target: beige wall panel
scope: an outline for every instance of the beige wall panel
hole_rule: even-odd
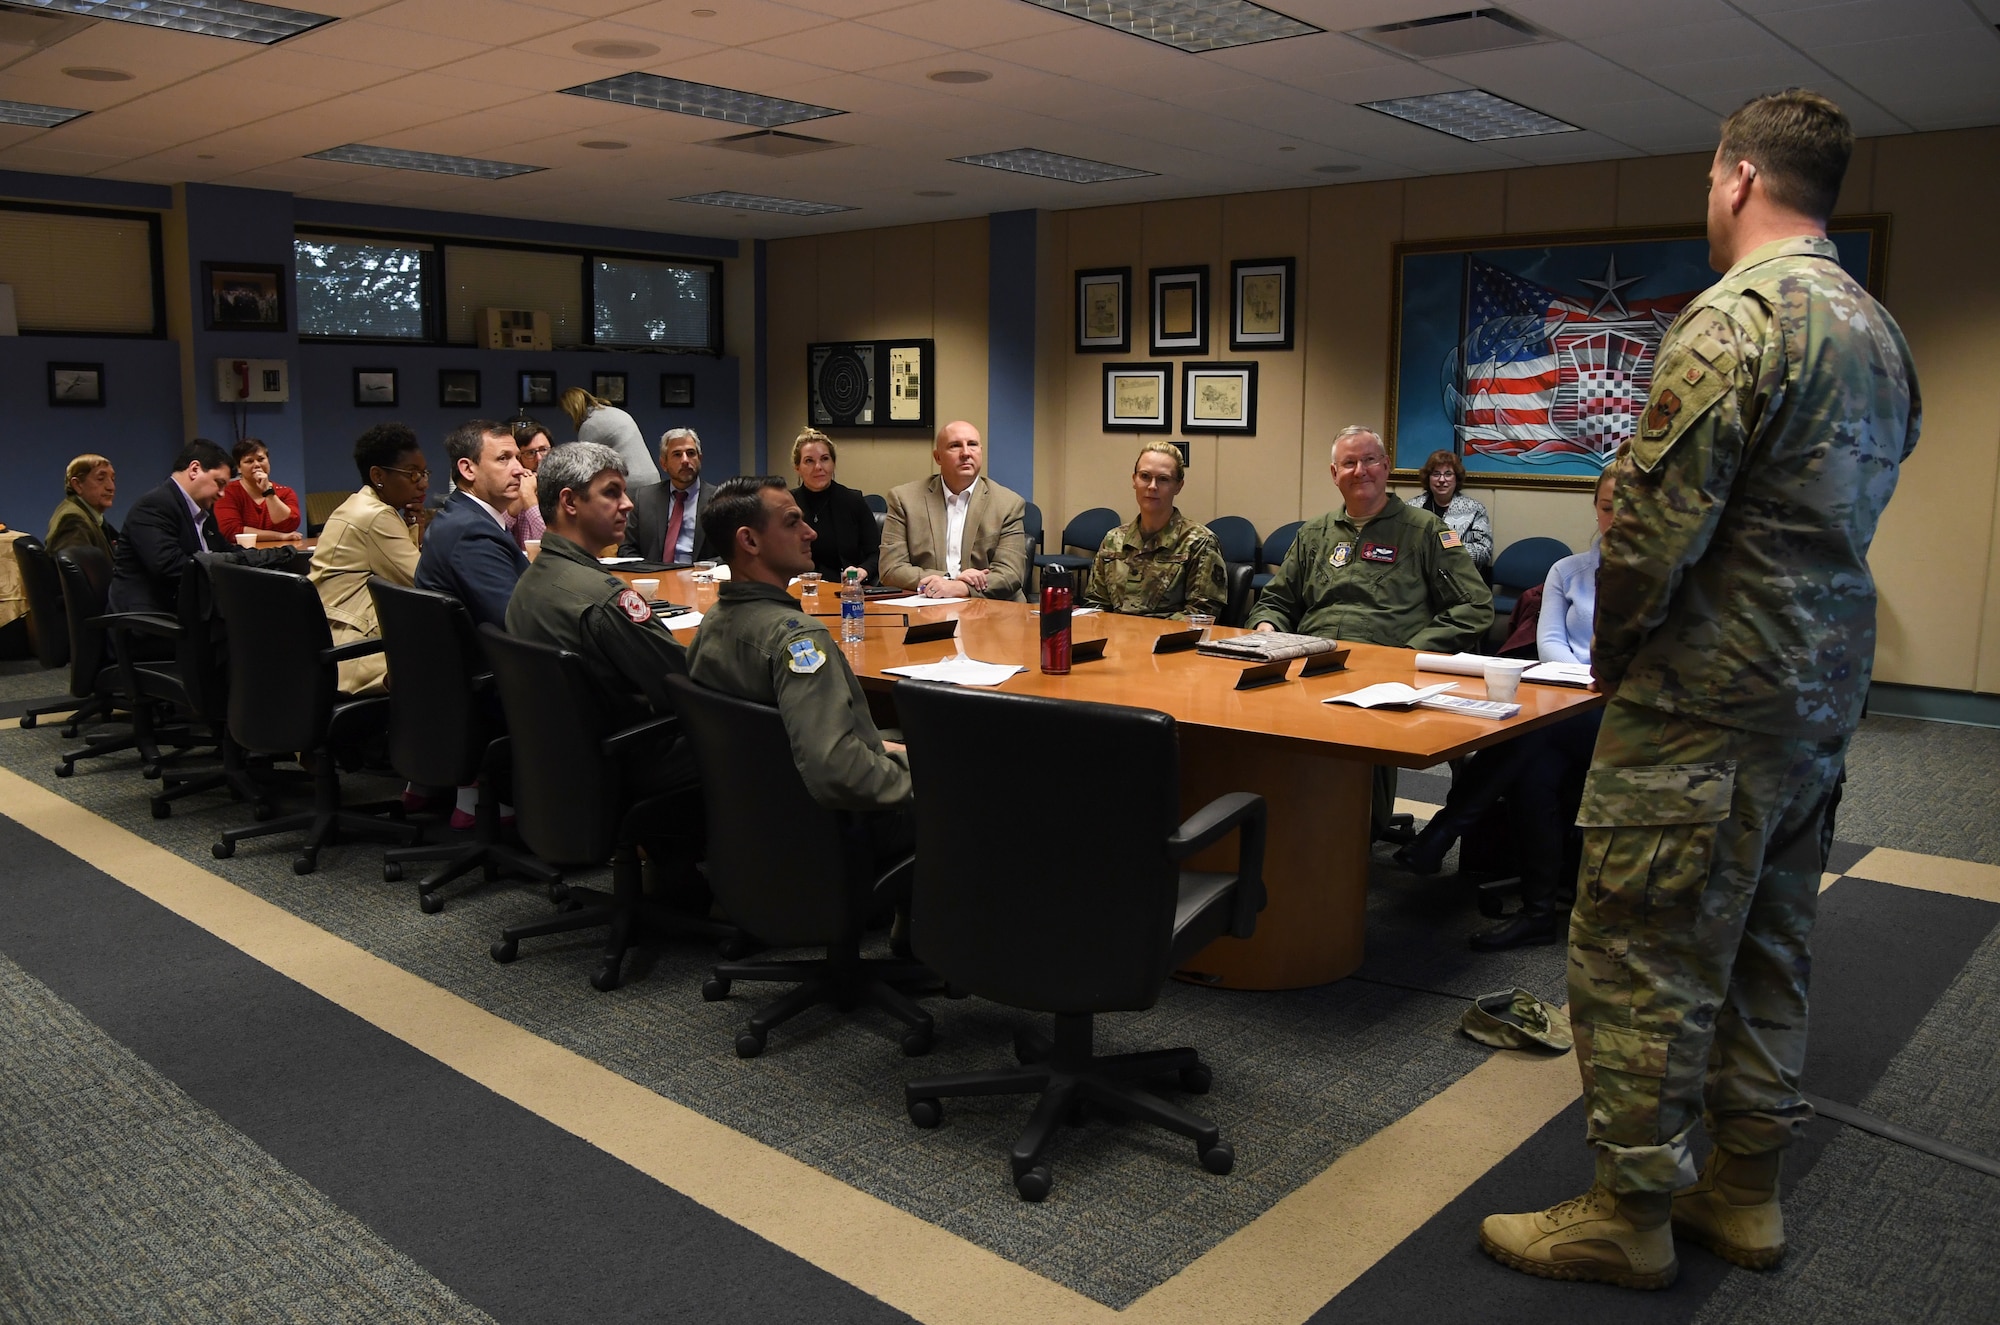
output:
[[[934,333],[934,226],[916,225],[869,232],[874,238],[873,268],[875,321],[869,335],[876,338],[899,337],[930,338]]]
[[[987,221],[983,218],[934,226],[934,334],[938,343],[938,424],[962,418],[978,426],[990,449],[1020,444],[1022,439],[997,439],[989,437],[987,382],[989,366],[989,242]]]
[[[818,300],[817,254],[819,241],[814,237],[771,241],[766,248],[766,283],[767,427],[769,465],[780,472],[789,453],[789,442],[806,420],[805,345],[819,338],[816,332]]]
[[[1506,232],[1521,233],[1609,228],[1617,223],[1617,162],[1596,162],[1511,171],[1506,174]]]
[[[817,256],[818,310],[814,339],[825,341],[861,340],[875,336],[875,238],[872,232],[858,231],[820,236]]]
[[[1223,259],[1217,270],[1218,339],[1215,344],[1216,358],[1258,362],[1258,434],[1253,438],[1229,438],[1197,447],[1198,458],[1214,458],[1196,470],[1213,477],[1213,489],[1203,494],[1209,505],[1199,519],[1242,514],[1262,531],[1296,518],[1298,459],[1304,427],[1304,403],[1308,363],[1305,335],[1308,292],[1313,288],[1313,253],[1310,245],[1313,190],[1296,190],[1233,196],[1223,201]],[[1292,256],[1296,261],[1294,350],[1234,353],[1227,348],[1233,301],[1230,261]]]
[[[1506,176],[1504,171],[1478,174],[1422,178],[1404,181],[1403,238],[1409,240],[1447,239],[1502,233],[1506,224]]]
[[[2000,251],[1967,238],[2000,211],[2000,131],[1989,129],[1879,140],[1875,147],[1873,206],[1894,214],[1887,304],[1905,331],[1917,364],[1923,394],[1924,426],[1920,445],[1905,468],[1870,555],[1881,594],[1877,677],[1884,681],[1970,690],[1981,668],[1982,609],[1989,603],[1994,572],[1996,463],[2000,463],[2000,425],[1992,405],[1992,365],[2000,359]],[[1998,618],[1985,611],[1989,659]],[[1985,685],[1999,690],[1989,661]]]
[[[1705,215],[1707,154],[1684,155],[1617,161],[1615,226],[1627,227],[1702,223]]]
[[[1383,182],[1317,189],[1311,195],[1309,250],[1313,275],[1302,303],[1302,342],[1305,353],[1301,434],[1292,509],[1273,523],[1317,516],[1336,498],[1328,471],[1328,447],[1338,430],[1355,422],[1386,428],[1393,247],[1401,236],[1405,182]]]
[[[1878,139],[1857,139],[1835,210],[1835,216],[1876,211],[1872,201],[1877,147]]]
[[[1070,272],[1079,269],[1127,265],[1135,261],[1140,248],[1147,209],[1140,204],[1065,212],[1060,214],[1066,226],[1067,266]],[[1143,284],[1144,272],[1135,272],[1135,281]],[[1144,302],[1135,299],[1135,312]],[[1073,302],[1075,292],[1071,288],[1068,298]]]

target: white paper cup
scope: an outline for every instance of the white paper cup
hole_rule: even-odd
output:
[[[632,580],[632,586],[641,596],[649,602],[657,598],[661,580],[641,578]]]
[[[235,540],[239,547],[248,549],[257,546],[258,536],[253,532],[243,532],[235,536]]]
[[[543,541],[539,539],[530,539],[525,541],[525,547],[528,553],[538,553]]]
[[[1515,698],[1522,675],[1532,664],[1517,659],[1487,659],[1483,668],[1487,699],[1496,701],[1511,702]]]
[[[1213,615],[1201,614],[1189,614],[1186,618],[1187,628],[1202,631],[1205,640],[1207,630],[1214,625],[1216,619]]]

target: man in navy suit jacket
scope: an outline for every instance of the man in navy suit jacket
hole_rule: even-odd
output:
[[[174,616],[178,610],[180,582],[187,561],[197,553],[232,551],[232,543],[221,535],[212,513],[213,501],[233,474],[229,455],[211,440],[196,438],[179,449],[170,478],[143,496],[130,510],[123,534],[114,548],[114,574],[108,602],[113,612],[151,612]]]
[[[415,578],[416,587],[450,594],[466,606],[475,624],[491,623],[504,628],[507,605],[528,563],[510,534],[511,520],[502,512],[518,498],[524,471],[511,430],[500,422],[474,419],[455,428],[445,440],[445,451],[452,467],[455,490],[427,528]]]

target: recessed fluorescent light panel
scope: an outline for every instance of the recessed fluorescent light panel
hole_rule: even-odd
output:
[[[239,0],[175,0],[171,4],[153,0],[8,0],[32,8],[268,45],[335,21],[334,16]]]
[[[1318,33],[1325,30],[1245,0],[1029,0],[1029,3],[1190,52],[1204,52]]]
[[[1486,141],[1580,131],[1578,127],[1486,92],[1476,89],[1413,97],[1360,103],[1367,108],[1469,141]]]
[[[1093,183],[1154,176],[1154,172],[1068,156],[1031,148],[1020,148],[1001,152],[980,154],[951,158],[955,162],[1076,183]]]
[[[651,74],[634,72],[562,89],[566,94],[765,128],[842,114],[841,110]]]
[[[754,211],[793,216],[812,216],[858,210],[850,206],[781,198],[727,191],[714,191],[702,194],[683,196],[672,200],[677,202],[734,209],[738,211]]]
[[[420,171],[483,179],[505,178],[540,171],[543,167],[358,144],[348,144],[311,154],[308,158],[395,169]]]
[[[89,113],[79,110],[38,104],[9,101],[0,101],[0,123],[38,128],[52,128]]]

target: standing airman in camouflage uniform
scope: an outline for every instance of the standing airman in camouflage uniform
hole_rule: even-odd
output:
[[[1919,431],[1920,405],[1909,349],[1891,316],[1842,268],[1824,232],[1853,144],[1846,117],[1825,98],[1798,89],[1754,100],[1727,119],[1710,173],[1708,234],[1721,281],[1691,303],[1662,341],[1641,431],[1618,463],[1616,514],[1603,546],[1592,662],[1599,689],[1611,693],[1578,820],[1587,835],[1570,935],[1570,1005],[1597,1174],[1591,1193],[1539,1213],[1488,1217],[1481,1245],[1500,1262],[1533,1274],[1656,1289],[1674,1280],[1676,1231],[1750,1269],[1774,1265],[1785,1249],[1777,1186],[1780,1157],[1812,1114],[1798,1087],[1806,1047],[1809,941],[1824,860],[1821,826],[1868,688],[1875,641],[1875,594],[1866,551]],[[1698,1178],[1686,1136],[1702,1117],[1717,1150]]]
[[[1208,527],[1186,519],[1174,504],[1184,484],[1184,465],[1178,449],[1166,442],[1145,445],[1136,461],[1132,481],[1140,512],[1132,523],[1110,530],[1098,549],[1082,597],[1083,605],[1125,614],[1179,619],[1191,614],[1220,615],[1227,598],[1226,571],[1217,541]]]

